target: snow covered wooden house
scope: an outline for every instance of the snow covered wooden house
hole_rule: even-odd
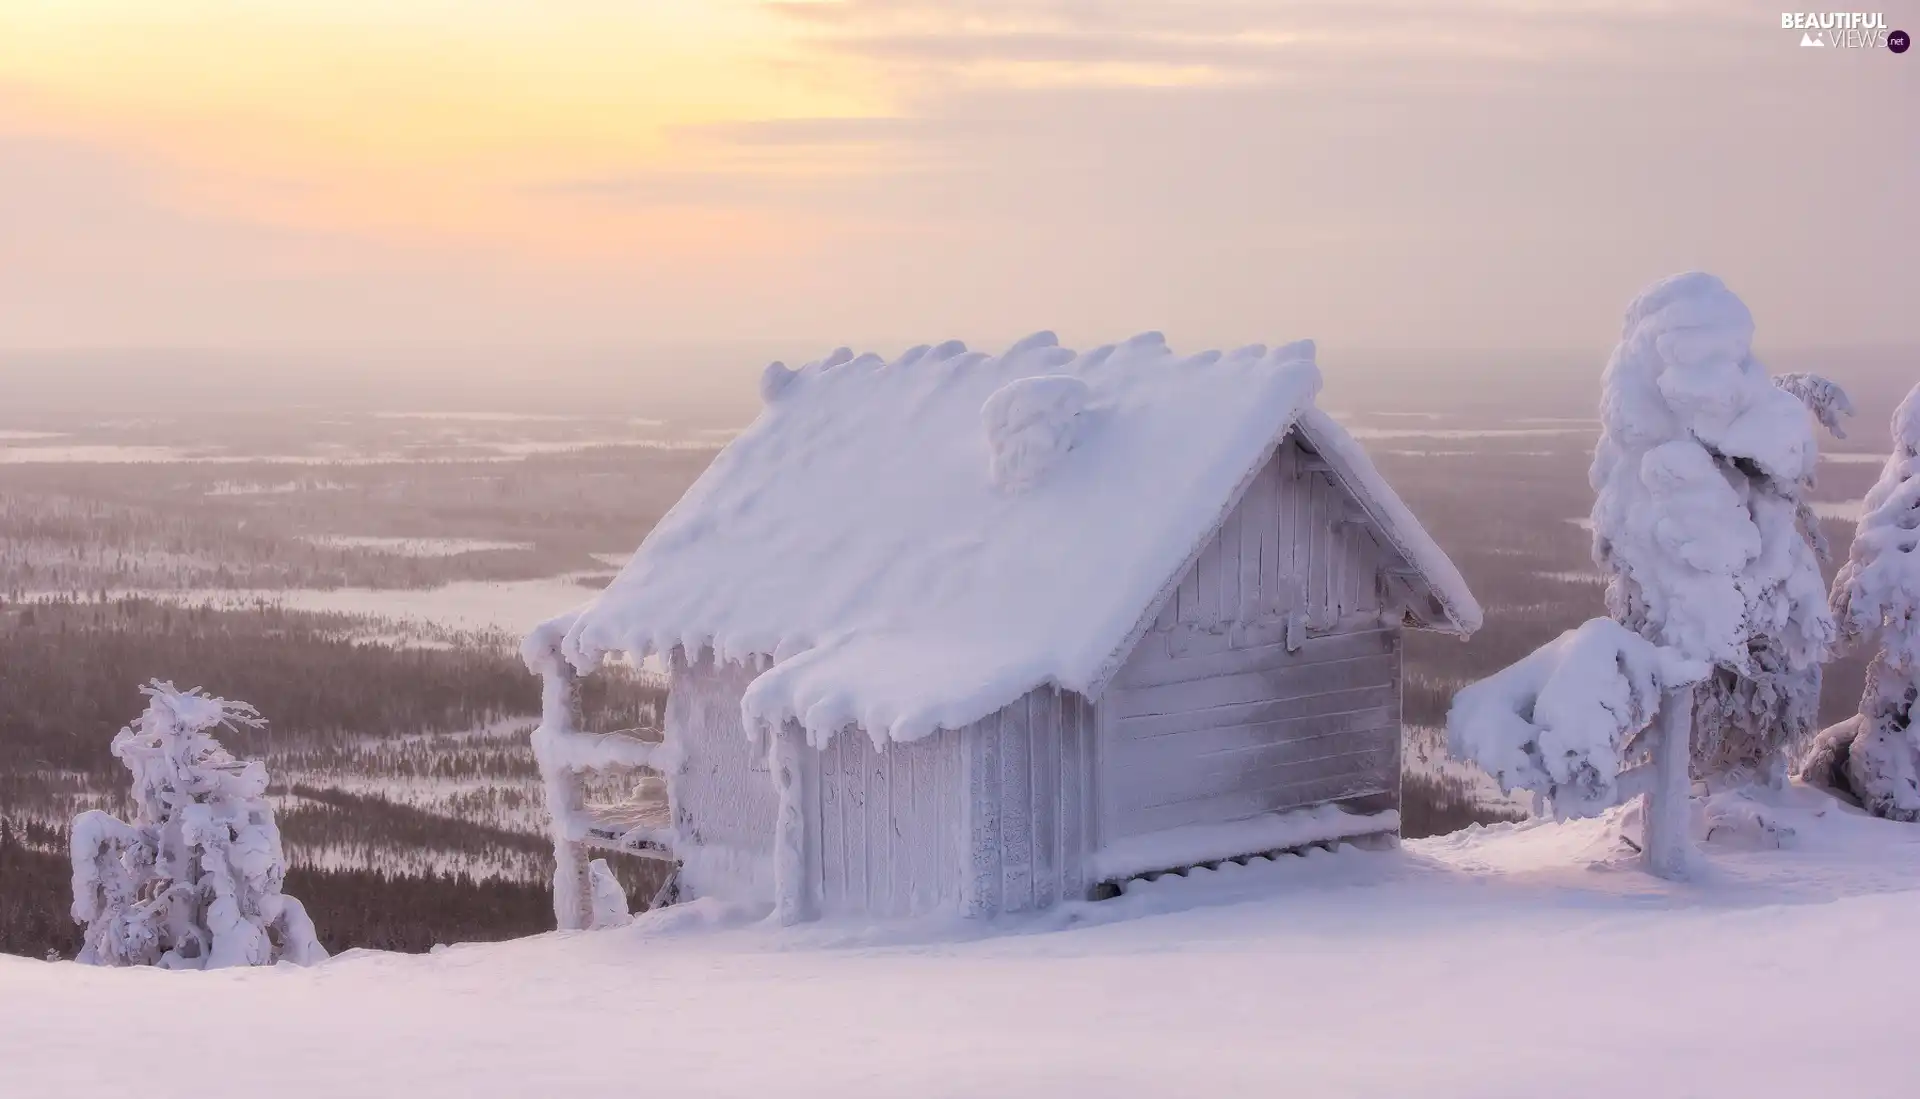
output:
[[[676,859],[684,890],[770,903],[786,921],[826,914],[1005,913],[1041,909],[1135,875],[1398,829],[1402,630],[1471,633],[1481,612],[1456,571],[1345,431],[1313,405],[1320,380],[1311,343],[1176,356],[1155,333],[1078,355],[1042,332],[993,357],[953,343],[917,348],[892,361],[842,351],[801,369],[767,368],[760,417],[723,451],[596,600],[535,630],[524,655],[546,682],[544,718],[534,743],[549,790],[557,850],[556,908],[563,928],[589,919],[586,855],[596,845]],[[575,682],[611,653],[660,657],[671,674],[663,742],[580,729]],[[595,771],[648,767],[666,801],[589,806],[581,793]]]

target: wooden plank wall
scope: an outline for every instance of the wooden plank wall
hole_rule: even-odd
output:
[[[1086,872],[1090,824],[1090,753],[1094,727],[1093,708],[1081,695],[1044,687],[964,731],[966,762],[964,790],[969,813],[967,836],[969,865],[962,877],[962,910],[973,917],[1045,909],[1064,899],[1084,899],[1090,884]]]
[[[889,744],[878,750],[863,729],[848,729],[833,738],[817,755],[818,775],[809,826],[818,839],[817,892],[822,912],[899,916],[950,910],[959,903],[965,822],[962,806],[963,732],[946,730],[918,742]]]
[[[1223,821],[1329,801],[1357,801],[1372,809],[1398,805],[1400,737],[1400,630],[1381,624],[1381,568],[1391,561],[1344,490],[1315,458],[1290,437],[1255,479],[1102,698],[1098,744],[1098,820],[1101,842],[1182,825]],[[1301,617],[1289,649],[1288,619]]]
[[[690,664],[676,648],[672,662],[666,720],[669,734],[684,751],[685,767],[668,776],[676,824],[683,837],[697,845],[723,847],[750,855],[770,855],[777,801],[765,758],[765,744],[746,737],[740,710],[741,697],[757,672],[742,663],[715,664],[709,656]]]
[[[1284,640],[1288,616],[1301,612],[1309,629],[1326,632],[1346,622],[1378,615],[1382,605],[1378,574],[1391,557],[1361,517],[1358,506],[1323,466],[1290,435],[1254,479],[1240,503],[1208,542],[1140,646],[1178,656]]]
[[[964,730],[943,731],[923,740],[877,749],[863,730],[846,729],[806,761],[813,769],[808,786],[809,872],[821,913],[897,916],[961,910],[980,915],[1033,910],[1085,896],[1094,708],[1078,695],[1045,687]],[[676,816],[691,843],[756,857],[771,855],[777,801],[770,774],[741,728],[738,702],[753,674],[744,667],[674,664],[668,716],[686,746],[688,767],[672,781]],[[735,891],[757,890],[765,883],[749,878],[756,861],[701,860],[708,875],[739,867]]]

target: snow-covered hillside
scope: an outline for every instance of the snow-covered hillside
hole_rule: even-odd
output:
[[[619,930],[550,935],[413,957],[352,952],[317,967],[185,974],[0,959],[0,1096],[280,1097],[541,1095],[810,1096],[1468,1096],[1913,1095],[1912,990],[1920,986],[1920,827],[1873,820],[1798,787],[1783,795],[1799,844],[1784,852],[1707,849],[1708,877],[1690,886],[1660,882],[1620,862],[1610,820],[1504,826],[1411,843],[1402,852],[1325,852],[1163,880],[990,937],[964,925],[816,926],[784,931],[700,905],[666,910]]]

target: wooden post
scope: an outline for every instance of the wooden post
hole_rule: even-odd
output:
[[[1654,781],[1644,803],[1644,857],[1649,873],[1674,881],[1686,879],[1691,858],[1689,797],[1691,792],[1690,764],[1691,732],[1694,704],[1693,689],[1691,685],[1665,691],[1661,705],[1659,742],[1655,745]]]
[[[804,729],[796,722],[787,721],[769,735],[769,767],[778,800],[774,852],[775,916],[780,924],[788,926],[817,917],[811,869],[815,862],[810,852],[816,841],[807,827],[812,769],[809,762]]]
[[[548,777],[546,784],[554,846],[555,867],[553,889],[553,899],[557,927],[561,930],[581,930],[591,925],[592,905],[588,851],[585,845],[568,835],[568,822],[577,818],[585,807],[580,774],[564,769]]]
[[[582,723],[582,708],[577,675],[569,663],[556,653],[542,670],[542,725],[534,734],[535,752],[543,780],[555,857],[553,901],[557,927],[561,930],[582,930],[591,924],[591,896],[588,854],[583,844],[573,837],[574,826],[585,808],[581,776],[561,759],[550,758],[543,748],[576,732]]]

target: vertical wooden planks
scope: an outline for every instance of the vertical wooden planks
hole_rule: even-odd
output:
[[[1355,579],[1362,570],[1356,566],[1358,525],[1344,521],[1338,528],[1342,551],[1340,555],[1339,616],[1342,620],[1349,614],[1358,610],[1359,602]],[[1347,504],[1344,498],[1340,501],[1344,508]],[[1351,513],[1343,511],[1343,515]]]
[[[1404,683],[1405,679],[1404,630],[1396,627],[1393,631],[1392,650],[1395,661],[1395,673],[1393,677],[1393,714],[1396,728],[1399,733],[1394,742],[1392,806],[1398,812],[1403,806],[1405,724],[1404,719]]]
[[[1353,606],[1349,591],[1349,577],[1355,570],[1350,568],[1352,549],[1352,525],[1346,522],[1349,506],[1344,492],[1335,485],[1329,497],[1328,533],[1333,542],[1334,552],[1331,557],[1329,615],[1329,622],[1340,622]]]
[[[1236,507],[1229,511],[1215,537],[1219,545],[1218,569],[1219,573],[1218,606],[1214,621],[1220,623],[1237,620],[1240,603],[1240,532],[1243,525],[1243,507]]]
[[[1333,521],[1341,504],[1332,484],[1323,473],[1312,476],[1312,517],[1309,527],[1313,541],[1312,567],[1310,585],[1310,619],[1323,628],[1332,624],[1335,618],[1333,592],[1338,553]]]
[[[862,906],[868,894],[866,856],[867,809],[865,768],[860,747],[852,738],[865,735],[860,729],[841,730],[833,739],[841,743],[840,774],[843,784],[844,801],[846,892],[848,904],[855,908]]]
[[[1001,833],[1004,879],[1002,912],[1020,912],[1030,910],[1033,904],[1032,862],[1033,852],[1031,757],[1032,747],[1030,710],[1036,697],[1032,692],[1001,711]]]
[[[840,761],[844,737],[836,736],[819,753],[822,871],[822,905],[829,910],[842,906],[847,902],[845,824],[846,805],[845,788]]]
[[[1369,610],[1378,611],[1385,608],[1382,570],[1386,561],[1386,555],[1375,532],[1370,527],[1366,532],[1365,545],[1368,575],[1363,580],[1365,605]]]
[[[1000,802],[1001,797],[1000,729],[998,715],[985,719],[968,730],[967,780],[970,847],[966,876],[967,894],[963,908],[968,915],[986,916],[1000,909],[1002,894]]]
[[[1274,463],[1270,460],[1258,472],[1236,511],[1240,516],[1238,524],[1238,589],[1233,618],[1240,622],[1251,621],[1259,615],[1263,598],[1261,579],[1261,543],[1264,529],[1271,526],[1270,489]]]
[[[807,758],[818,763],[807,797],[808,833],[818,841],[810,855],[806,878],[822,912],[889,916],[958,910],[975,916],[1030,911],[1086,896],[1086,853],[1092,841],[1095,798],[1091,773],[1093,707],[1077,694],[1042,687],[967,729],[941,731],[921,741],[874,748],[861,729],[846,730]]]
[[[1176,629],[1192,628],[1200,620],[1198,588],[1199,569],[1195,568],[1188,571],[1179,584],[1175,600],[1177,604],[1176,621]]]
[[[1064,703],[1061,727],[1060,803],[1059,808],[1061,893],[1062,900],[1085,900],[1086,816],[1088,809],[1087,786],[1088,771],[1086,750],[1090,731],[1085,723],[1086,705],[1078,694],[1062,694]]]
[[[1060,840],[1059,817],[1061,785],[1061,710],[1067,695],[1049,686],[1032,692],[1031,721],[1032,755],[1031,806],[1033,866],[1033,903],[1036,908],[1050,907],[1058,901],[1060,894]]]
[[[889,910],[891,896],[892,836],[890,764],[892,752],[888,749],[875,749],[870,739],[860,744],[865,771],[868,777],[866,789],[867,803],[866,823],[867,907],[870,912],[884,914]],[[853,735],[865,737],[864,733],[855,730]]]
[[[806,795],[807,828],[810,840],[808,873],[818,912],[823,913],[829,910],[831,903],[826,890],[826,867],[829,860],[825,830],[825,804],[827,772],[823,754],[806,744],[803,732],[801,753],[807,772],[808,783]]]
[[[913,776],[913,757],[916,749],[924,750],[927,746],[923,743],[915,745],[895,745],[887,752],[889,777],[889,834],[890,860],[889,877],[894,913],[904,914],[912,910],[913,881],[910,830],[915,820],[915,806]]]
[[[1196,572],[1196,586],[1197,606],[1195,620],[1203,626],[1211,626],[1221,620],[1220,592],[1221,588],[1221,537],[1217,531],[1206,543],[1199,557]]]
[[[910,909],[921,914],[932,910],[937,903],[939,837],[949,825],[943,818],[944,800],[936,783],[935,774],[940,756],[944,754],[951,732],[941,731],[918,746],[924,749],[913,753],[911,769],[912,808],[921,817],[920,830],[915,834],[918,840],[909,847]],[[934,842],[927,842],[925,831],[930,829]]]
[[[934,848],[934,879],[937,897],[957,896],[965,891],[960,883],[963,864],[959,856],[967,849],[969,822],[962,808],[967,792],[963,787],[966,781],[960,753],[966,750],[967,731],[948,731],[938,734],[942,741],[941,750],[933,760],[934,781],[939,808]]]
[[[1289,597],[1282,581],[1290,575],[1291,537],[1290,517],[1285,508],[1298,448],[1290,436],[1279,449],[1265,476],[1267,513],[1262,525],[1260,554],[1262,609],[1266,614],[1279,616],[1287,609]]]
[[[1288,574],[1283,583],[1288,589],[1286,605],[1290,613],[1305,615],[1309,612],[1308,584],[1312,559],[1313,514],[1312,509],[1312,485],[1316,476],[1306,468],[1306,456],[1295,443],[1294,449],[1294,476],[1288,483],[1287,517],[1291,543]]]

